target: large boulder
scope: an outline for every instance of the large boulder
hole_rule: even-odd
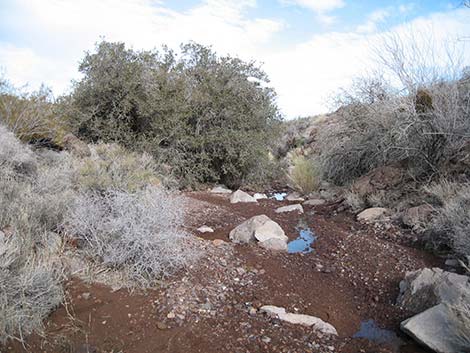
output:
[[[406,320],[401,323],[401,329],[421,344],[439,353],[457,353],[470,352],[470,307],[452,306],[448,304],[442,303],[429,309]]]
[[[232,242],[237,243],[247,243],[257,241],[259,245],[267,249],[276,250],[287,250],[287,244],[288,238],[281,227],[275,222],[265,215],[259,215],[251,218],[239,225],[230,232],[229,237]]]
[[[409,311],[417,314],[401,323],[401,329],[421,344],[439,353],[453,353],[470,352],[470,279],[466,276],[444,271],[438,268],[426,268],[421,270],[407,273],[405,278],[400,284],[400,292],[397,302],[400,306]]]
[[[255,203],[258,201],[253,197],[251,196],[247,193],[241,190],[238,190],[232,194],[230,198],[230,201],[232,204],[237,203]]]
[[[72,154],[80,158],[87,157],[91,156],[91,152],[87,144],[79,139],[74,135],[70,133],[63,137],[62,142],[64,149],[68,150]]]
[[[311,327],[315,330],[321,332],[325,334],[336,335],[338,334],[334,326],[320,319],[320,318],[308,315],[291,313],[287,313],[284,308],[271,305],[265,305],[260,308],[260,311],[265,313],[272,317],[275,317],[282,321],[289,322],[289,323]]]
[[[419,313],[433,306],[443,302],[448,304],[455,305],[463,302],[470,304],[470,278],[464,275],[444,271],[438,268],[425,268],[420,270],[407,273],[405,277],[400,283],[400,293],[396,302],[405,309],[414,313]]]

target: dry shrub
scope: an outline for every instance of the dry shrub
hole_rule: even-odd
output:
[[[68,132],[68,126],[64,119],[59,116],[56,111],[53,98],[50,90],[44,87],[35,92],[27,93],[18,90],[5,83],[0,83],[0,123],[5,125],[21,140],[25,142],[44,143],[60,143],[62,138]]]
[[[91,156],[75,160],[75,166],[77,170],[76,181],[80,187],[97,191],[102,191],[110,189],[126,190],[132,192],[139,190],[150,184],[155,185],[161,184],[162,180],[168,185],[171,180],[167,177],[165,178],[157,172],[157,166],[152,157],[146,153],[137,153],[131,152],[116,144],[98,144],[90,146],[91,152]]]
[[[65,223],[65,227],[68,233],[80,240],[84,252],[105,265],[125,271],[133,284],[146,287],[154,284],[155,280],[169,276],[193,261],[197,253],[194,247],[190,244],[188,236],[182,229],[184,207],[182,200],[157,187],[150,187],[133,193],[114,190],[109,190],[103,193],[93,192],[87,192],[81,193],[70,210]]]
[[[315,165],[313,161],[303,156],[299,156],[294,158],[293,165],[290,170],[289,174],[289,178],[293,184],[294,187],[303,193],[307,194],[312,192],[318,190],[320,182],[319,172]]]
[[[62,303],[64,294],[61,283],[62,278],[59,265],[48,260],[41,260],[37,258],[33,259],[32,254],[25,253],[22,242],[16,237],[8,237],[0,234],[0,343],[4,343],[9,339],[14,339],[22,341],[25,337],[33,332],[41,333],[43,328],[43,320],[53,310]]]
[[[470,130],[470,92],[468,80],[462,70],[462,66],[456,65],[457,58],[442,58],[429,47],[422,49],[413,40],[410,48],[404,45],[409,42],[394,35],[385,40],[380,56],[382,65],[388,75],[376,74],[369,78],[357,80],[350,89],[343,91],[337,98],[336,104],[341,107],[336,113],[339,123],[322,132],[318,138],[322,147],[321,160],[322,176],[338,184],[345,184],[379,166],[402,163],[408,167],[408,173],[415,178],[426,178],[447,173],[446,163],[455,158],[469,142]],[[437,62],[426,62],[430,58],[434,58]]]
[[[42,329],[42,321],[62,300],[63,295],[60,282],[60,267],[50,263],[59,247],[60,240],[56,234],[52,233],[62,221],[62,215],[70,200],[67,193],[70,186],[70,174],[55,165],[47,164],[43,165],[34,153],[26,146],[20,143],[12,133],[0,125],[0,207],[1,211],[0,216],[0,342],[5,342],[9,337],[22,340],[25,335]]]
[[[441,204],[435,210],[436,215],[428,226],[429,239],[432,245],[438,248],[447,247],[462,257],[470,257],[470,183],[463,184],[445,181],[433,184],[424,189],[437,199],[435,200]]]

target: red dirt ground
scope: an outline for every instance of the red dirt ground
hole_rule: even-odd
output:
[[[67,283],[68,305],[55,311],[46,322],[46,338],[32,336],[27,342],[26,348],[17,343],[4,347],[4,352],[86,353],[202,352],[329,352],[360,353],[394,352],[393,348],[386,345],[379,345],[364,339],[352,339],[363,320],[374,319],[381,327],[396,331],[404,343],[399,352],[427,352],[399,333],[399,323],[410,315],[394,304],[398,291],[398,285],[406,271],[442,265],[439,259],[408,244],[399,229],[378,230],[356,222],[353,215],[345,212],[337,213],[335,204],[305,208],[305,214],[290,213],[278,214],[274,212],[276,208],[290,203],[271,200],[261,200],[256,204],[230,204],[228,197],[204,192],[187,193],[189,213],[186,229],[205,240],[201,240],[210,251],[188,273],[177,276],[157,290],[139,291],[117,290],[98,284],[88,284],[76,278]],[[255,245],[237,245],[227,244],[217,247],[210,240],[219,239],[228,241],[228,233],[244,220],[258,214],[265,214],[280,224],[292,241],[298,234],[296,228],[302,218],[317,236],[313,252],[308,254],[285,254],[269,252]],[[335,326],[339,334],[337,338],[318,335],[309,328],[292,325],[268,318],[260,313],[249,313],[250,307],[255,309],[268,304],[282,306],[289,311],[317,316]],[[214,233],[197,234],[196,228],[204,224],[215,229]]]

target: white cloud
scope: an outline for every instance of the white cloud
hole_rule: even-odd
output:
[[[385,21],[385,19],[391,15],[390,10],[391,9],[380,9],[373,12],[367,17],[367,21],[363,24],[359,25],[356,30],[357,32],[362,33],[371,33],[376,31],[377,29],[377,25]]]
[[[411,12],[415,9],[416,5],[415,3],[409,3],[407,4],[403,4],[398,7],[399,12],[402,14],[406,14]]]
[[[20,12],[12,15],[12,22],[17,23],[27,36],[34,37],[37,44],[21,47],[12,43],[0,43],[0,66],[5,66],[7,77],[19,85],[29,82],[33,88],[43,82],[51,86],[57,94],[69,86],[70,79],[78,77],[77,68],[85,50],[92,50],[95,42],[102,36],[111,41],[123,41],[137,49],[150,49],[164,43],[173,47],[190,40],[213,46],[218,53],[236,55],[246,60],[256,59],[261,62],[279,96],[278,101],[280,108],[287,117],[320,113],[328,110],[325,102],[329,95],[340,87],[348,84],[353,77],[371,68],[371,48],[380,37],[380,33],[368,31],[349,33],[334,32],[316,35],[301,43],[295,42],[280,45],[277,36],[288,24],[277,18],[249,18],[246,11],[258,5],[253,1],[207,0],[188,11],[175,11],[151,0],[83,0],[79,2],[71,0],[19,0]],[[434,27],[434,41],[441,42],[448,36],[470,33],[469,13],[462,9],[413,20],[414,26],[423,29]],[[343,1],[308,1],[311,7],[325,14],[335,6],[342,6]],[[377,13],[370,18],[378,22],[386,15]],[[407,26],[400,26],[394,29],[403,30]],[[467,51],[466,58],[470,63],[470,55]]]
[[[281,2],[288,4],[294,4],[306,8],[310,9],[318,13],[325,13],[345,6],[344,0],[281,0]]]

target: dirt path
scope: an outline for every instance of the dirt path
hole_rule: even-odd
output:
[[[397,351],[391,343],[377,344],[365,339],[351,338],[359,330],[362,322],[372,319],[381,327],[399,335],[402,342],[399,352],[426,352],[398,333],[399,322],[409,315],[394,305],[398,290],[398,284],[406,271],[441,264],[430,255],[407,245],[397,229],[377,230],[357,223],[352,215],[345,213],[336,214],[335,206],[306,207],[304,216],[296,213],[276,214],[274,209],[290,203],[263,199],[257,204],[230,204],[227,196],[196,192],[187,194],[189,210],[187,228],[195,235],[201,237],[200,243],[206,250],[205,256],[189,271],[165,283],[158,290],[132,293],[122,289],[115,291],[100,284],[87,284],[76,279],[67,284],[69,305],[56,311],[47,322],[47,338],[33,337],[28,341],[29,352],[72,352],[76,353],[97,352],[129,353],[178,352],[390,352]],[[291,241],[298,236],[298,226],[300,221],[309,226],[317,236],[313,252],[306,254],[282,254],[270,252],[253,245],[237,246],[227,243],[215,247],[212,240],[219,239],[227,241],[230,230],[246,219],[264,213],[282,226]],[[268,304],[282,306],[289,311],[317,316],[335,326],[339,334],[337,338],[319,335],[308,328],[284,323],[261,314],[255,309]],[[214,228],[214,233],[197,234],[195,229],[204,224]],[[23,352],[27,350],[15,343],[5,352]]]

